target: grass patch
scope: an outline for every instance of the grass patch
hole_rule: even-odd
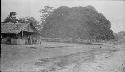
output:
[[[50,47],[51,46],[47,47],[49,46],[43,48],[62,48],[71,47],[69,46],[58,46],[52,47],[54,46]]]
[[[55,47],[43,47],[46,48],[57,48]]]
[[[27,47],[25,48],[37,49],[37,47]]]

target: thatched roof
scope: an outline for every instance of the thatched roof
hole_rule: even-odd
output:
[[[14,23],[16,24],[12,23],[1,23],[1,33],[16,33],[16,34],[22,31],[32,32],[36,32],[37,31],[33,25],[28,23],[27,24],[25,23]]]

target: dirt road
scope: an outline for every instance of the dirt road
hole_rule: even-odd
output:
[[[1,71],[4,72],[15,72],[19,71],[24,72],[124,72],[125,60],[125,46],[121,45],[94,45],[76,44],[59,43],[49,42],[44,42],[40,45],[1,45]]]

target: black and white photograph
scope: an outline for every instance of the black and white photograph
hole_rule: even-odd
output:
[[[0,66],[1,64],[0,72],[125,72],[125,0],[1,0],[1,53],[0,62],[1,60]]]

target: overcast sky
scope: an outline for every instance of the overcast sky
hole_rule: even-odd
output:
[[[9,14],[9,12],[13,11],[17,12],[18,16],[21,17],[32,16],[36,18],[38,20],[40,20],[40,14],[39,12],[42,7],[46,5],[53,6],[53,7],[66,6],[71,6],[69,7],[78,6],[83,6],[90,5],[94,6],[97,10],[98,11],[101,13],[103,13],[106,18],[111,21],[112,26],[111,28],[114,32],[125,31],[125,1],[99,1],[95,0],[91,1],[79,0],[1,0],[2,4],[1,2],[1,20],[5,19]]]

